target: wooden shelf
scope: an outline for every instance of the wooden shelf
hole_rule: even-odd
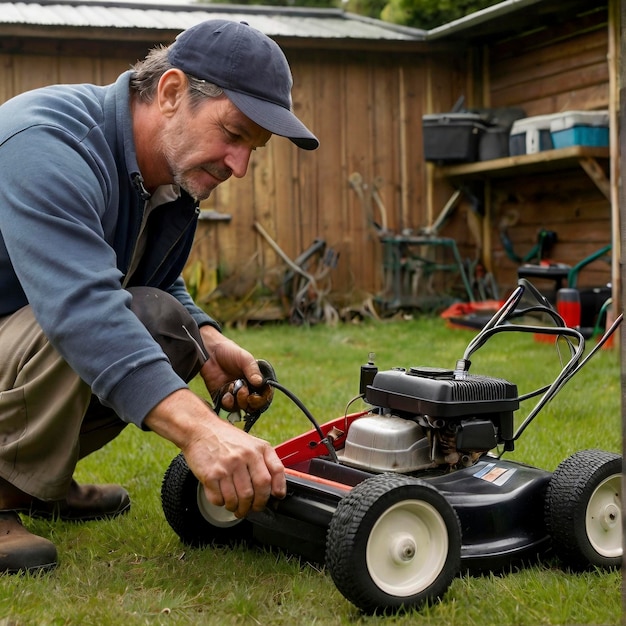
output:
[[[562,170],[581,165],[588,160],[603,159],[608,159],[610,155],[609,148],[602,147],[572,146],[570,147],[539,152],[532,154],[527,154],[507,157],[485,161],[441,166],[437,168],[437,176],[454,179],[465,178],[501,178],[529,173],[533,173]]]
[[[581,168],[604,196],[611,202],[611,185],[604,168],[598,161],[610,159],[610,150],[606,147],[572,146],[564,148],[477,162],[438,166],[435,170],[437,177],[447,179],[458,189],[463,189],[463,182],[476,181],[484,187],[485,218],[483,224],[483,243],[485,250],[491,251],[491,223],[493,211],[491,204],[491,195],[492,181],[498,179],[510,184],[510,180],[524,175],[549,173]],[[493,272],[492,261],[489,251],[483,261],[488,271]]]

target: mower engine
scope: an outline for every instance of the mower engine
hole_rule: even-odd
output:
[[[371,360],[361,371],[361,391],[366,402],[373,406],[372,411],[351,423],[340,459],[346,465],[377,472],[409,473],[431,468],[456,469],[473,465],[482,455],[501,444],[507,452],[513,450],[513,414],[519,407],[517,386],[503,379],[471,374],[461,367],[455,370],[425,367],[397,368],[379,373]]]

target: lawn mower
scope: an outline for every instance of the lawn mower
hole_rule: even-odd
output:
[[[210,504],[181,453],[170,464],[163,479],[161,497],[166,520],[184,543],[195,546],[249,543],[275,547],[323,564],[342,595],[365,613],[385,613],[422,607],[441,599],[456,576],[464,572],[496,571],[549,553],[571,569],[620,567],[622,556],[621,489],[622,456],[597,449],[582,450],[567,458],[552,472],[503,458],[543,407],[591,357],[618,327],[621,315],[585,357],[585,341],[578,329],[567,327],[552,305],[524,278],[467,347],[462,357],[450,368],[418,366],[379,371],[372,357],[360,370],[359,397],[367,408],[320,425],[300,400],[278,382],[269,363],[259,362],[267,383],[286,394],[312,422],[312,429],[275,447],[286,469],[288,493],[283,500],[271,500],[265,509],[238,520],[227,509]],[[470,372],[471,356],[490,339],[511,331],[548,335],[568,353],[553,382],[522,395],[511,381]],[[534,405],[516,428],[514,416],[523,402],[533,399]],[[259,414],[243,416],[246,431],[258,420]]]

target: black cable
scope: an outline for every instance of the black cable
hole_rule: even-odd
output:
[[[265,383],[279,390],[291,400],[305,415],[313,425],[320,438],[321,443],[325,445],[328,450],[331,457],[334,462],[339,463],[339,461],[334,447],[328,438],[324,434],[319,424],[312,414],[297,396],[277,381],[272,379],[267,379]]]

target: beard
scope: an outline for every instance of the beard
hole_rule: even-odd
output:
[[[170,162],[174,183],[184,190],[197,201],[206,200],[214,189],[232,175],[232,171],[218,167],[214,164],[208,163],[195,167],[187,169],[178,167]],[[219,180],[208,185],[200,183],[194,175],[194,172],[198,173],[202,171],[207,172]]]
[[[164,130],[161,141],[163,155],[166,161],[174,183],[185,191],[198,202],[207,199],[213,190],[232,175],[232,170],[212,162],[206,162],[198,164],[189,164],[184,160],[189,152],[186,144],[184,123],[181,123]],[[206,178],[205,173],[209,174],[217,180],[207,183],[201,180]]]

